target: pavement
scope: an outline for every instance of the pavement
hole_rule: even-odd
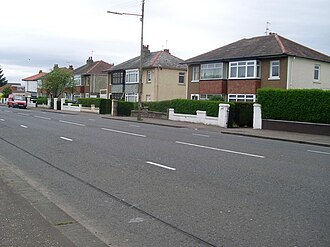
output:
[[[0,229],[0,247],[15,246],[37,247],[46,246],[61,246],[65,247],[78,246],[99,247],[107,245],[86,229],[36,190],[16,172],[14,166],[0,156]],[[229,129],[199,124],[158,119],[145,118],[139,122],[135,117],[115,117],[107,115],[99,115],[103,118],[121,121],[126,121],[143,123],[178,128],[187,128],[219,132],[230,135],[237,135],[276,140],[330,147],[330,136],[315,135],[283,131],[263,130],[257,130],[250,128],[235,128]],[[88,113],[67,112],[38,108],[38,110],[64,114],[92,114]]]

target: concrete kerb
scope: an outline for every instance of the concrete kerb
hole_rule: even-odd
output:
[[[48,222],[58,231],[66,238],[70,240],[75,246],[95,247],[108,246],[79,223],[76,221],[38,191],[23,178],[21,176],[14,166],[14,165],[8,163],[4,158],[0,156],[0,161],[1,179],[15,191],[19,195],[29,202],[30,205]]]

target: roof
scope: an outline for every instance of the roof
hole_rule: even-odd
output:
[[[40,71],[38,74],[22,79],[24,81],[36,81],[38,80],[47,74],[47,73]]]
[[[326,62],[330,62],[330,57],[326,55],[302,45],[276,34],[269,34],[271,35],[255,37],[247,39],[243,39],[230,44],[211,51],[189,59],[185,61],[188,64],[211,61],[222,61],[239,59],[246,58],[257,58],[279,56],[294,56]]]
[[[170,69],[182,70],[186,70],[187,68],[188,67],[184,64],[184,60],[181,59],[174,56],[170,53],[168,49],[166,49],[162,51],[150,52],[148,49],[147,52],[144,52],[143,63],[142,67],[145,68],[151,68],[160,67]],[[133,58],[115,66],[108,70],[110,73],[110,71],[114,71],[132,69],[136,69],[140,67],[140,56],[138,56]]]
[[[98,74],[104,74],[106,70],[110,69],[113,65],[103,61],[102,60],[93,62],[93,60],[87,60],[87,64],[84,65],[74,70],[74,75],[79,75]]]

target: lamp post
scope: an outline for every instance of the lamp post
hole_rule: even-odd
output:
[[[109,11],[107,11],[107,13],[121,15],[125,15],[136,16],[140,17],[141,23],[141,35],[140,54],[140,63],[139,74],[138,93],[138,109],[137,120],[142,120],[141,114],[142,110],[142,79],[143,71],[142,73],[143,61],[143,41],[144,21],[144,8],[145,0],[142,0],[142,5],[141,14],[128,13],[124,13]]]

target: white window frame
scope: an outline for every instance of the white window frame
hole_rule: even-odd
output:
[[[241,61],[229,62],[229,79],[249,79],[260,78],[260,72],[261,74],[260,67],[260,61],[258,60],[247,60],[245,61]],[[248,68],[253,66],[253,74],[252,76],[248,76]],[[244,70],[244,76],[239,76],[239,70],[243,68]],[[236,71],[235,75],[232,75],[232,70],[235,69],[236,69]]]
[[[256,95],[254,94],[228,94],[228,102],[256,102]]]
[[[269,79],[273,80],[277,80],[280,79],[280,60],[273,60],[275,61],[270,61],[270,74]],[[275,66],[276,67],[278,67],[278,75],[275,75],[273,74]]]
[[[197,98],[198,101],[200,99],[200,95],[198,94],[191,94],[191,99],[192,101],[194,97],[198,97]]]
[[[192,71],[192,82],[199,82],[200,78],[200,66],[196,65],[191,68],[193,68]]]
[[[139,82],[139,70],[137,69],[133,69],[131,70],[126,70],[125,77],[125,83],[128,84],[134,84]],[[136,79],[137,80],[132,80],[132,79]]]
[[[125,93],[125,101],[130,102],[138,102],[138,94],[132,93]]]
[[[90,94],[89,93],[85,93],[85,97],[88,98],[90,98]]]
[[[179,72],[178,84],[182,85],[185,84],[185,72]],[[180,82],[180,79],[182,79],[182,82]]]
[[[315,82],[319,82],[320,80],[320,75],[321,65],[319,64],[314,64],[313,77],[313,81]],[[317,78],[315,78],[315,72],[317,72]]]
[[[74,81],[76,86],[81,86],[82,84],[82,79],[80,75],[75,75],[74,77]]]
[[[207,64],[201,64],[200,73],[200,80],[212,80],[223,79],[223,75],[224,67],[223,63],[209,63]],[[215,74],[215,77],[209,76],[207,72],[209,72],[212,71],[213,75],[214,76]],[[214,71],[218,71],[217,70],[219,71],[219,75],[217,77],[214,72]]]
[[[150,83],[151,83],[152,79],[152,73],[149,69],[149,71],[147,71],[147,82]]]

